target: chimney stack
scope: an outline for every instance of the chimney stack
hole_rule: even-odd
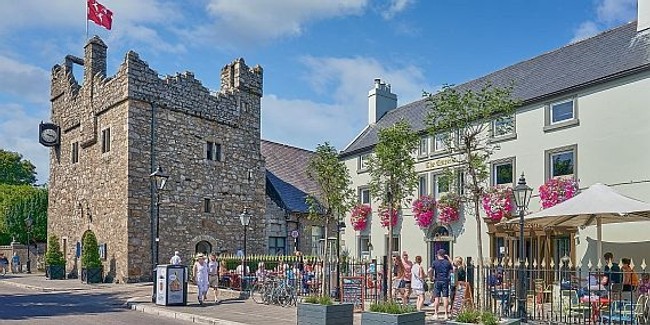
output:
[[[374,87],[369,91],[368,98],[369,111],[368,118],[368,123],[371,125],[376,123],[384,115],[389,111],[397,107],[397,95],[392,93],[390,84],[381,83],[381,79],[375,77],[374,82]]]
[[[641,32],[650,29],[650,0],[638,0],[637,7],[637,11],[638,15],[637,20],[637,32]]]

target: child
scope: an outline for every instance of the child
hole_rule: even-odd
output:
[[[643,294],[647,294],[646,295],[650,293],[650,274],[646,273],[643,273],[641,277],[641,281],[640,281],[637,289],[639,295]]]

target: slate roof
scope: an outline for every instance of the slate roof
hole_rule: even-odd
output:
[[[510,66],[474,80],[469,81],[456,87],[460,92],[468,89],[478,90],[488,82],[500,87],[508,86],[514,80],[513,96],[525,105],[543,101],[601,83],[650,69],[650,34],[636,32],[636,21],[589,38]],[[372,149],[377,142],[378,129],[392,125],[403,118],[417,131],[424,130],[424,125],[428,110],[426,98],[399,107],[387,113],[376,123],[367,127],[350,145],[341,152],[341,158]]]
[[[304,213],[308,213],[308,207],[305,201],[308,194],[317,193],[319,188],[316,182],[307,175],[307,166],[314,152],[299,148],[266,140],[261,140],[261,153],[266,161],[266,176],[267,194],[281,207],[291,212]]]

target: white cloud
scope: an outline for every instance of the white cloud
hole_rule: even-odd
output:
[[[367,124],[367,116],[368,112],[367,95],[373,83],[373,79],[378,77],[393,85],[392,89],[398,96],[400,105],[420,98],[422,90],[428,89],[422,71],[415,66],[386,67],[373,58],[360,57],[348,58],[316,57],[305,57],[300,60],[306,67],[306,80],[316,92],[333,99],[333,103],[326,104],[304,99],[284,99],[274,95],[266,95],[263,100],[262,115],[263,137],[272,140],[291,144],[314,150],[316,144],[328,141],[339,149],[343,149]]]
[[[47,102],[48,98],[49,80],[49,72],[38,67],[19,62],[10,58],[0,55],[0,95],[2,93],[14,96],[19,96],[27,101],[41,103]]]
[[[49,175],[49,150],[38,143],[38,125],[40,121],[47,120],[49,112],[45,107],[34,112],[27,111],[23,106],[16,104],[0,104],[0,148],[11,151],[19,152],[26,159],[32,162],[36,167],[38,183],[44,183],[48,181]]]
[[[414,0],[391,0],[388,9],[382,12],[382,17],[385,19],[391,19],[397,14],[401,12],[407,8],[408,6],[414,2]]]
[[[578,28],[574,33],[574,37],[571,41],[571,43],[579,41],[590,37],[598,33],[599,32],[599,28],[596,23],[595,23],[591,21],[584,21]]]
[[[287,36],[296,36],[302,33],[305,25],[315,23],[319,21],[337,17],[361,14],[367,5],[368,0],[339,0],[317,1],[291,0],[251,0],[244,2],[237,0],[210,0],[207,6],[207,11],[215,20],[214,24],[203,25],[186,33],[197,38],[208,37],[214,39],[218,38],[222,42],[228,42],[239,45],[260,41],[267,41]]]
[[[579,41],[595,35],[603,30],[625,23],[632,21],[636,19],[637,0],[598,0],[596,3],[596,19],[583,22],[576,28],[571,42]]]

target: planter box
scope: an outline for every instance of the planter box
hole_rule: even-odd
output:
[[[520,319],[503,319],[497,324],[504,325],[519,325],[521,324]],[[453,321],[447,321],[446,324],[452,324],[456,325],[467,324],[469,323],[464,323]]]
[[[421,325],[425,324],[425,312],[418,312],[402,314],[389,314],[370,312],[362,312],[361,325]]]
[[[86,283],[101,283],[103,279],[103,269],[102,267],[99,267],[95,268],[82,268],[82,281]]]
[[[348,325],[353,323],[353,304],[336,304],[327,306],[318,304],[300,303],[297,309],[297,324],[304,325]]]
[[[51,280],[58,280],[65,279],[65,265],[48,265],[47,268],[47,278]]]

